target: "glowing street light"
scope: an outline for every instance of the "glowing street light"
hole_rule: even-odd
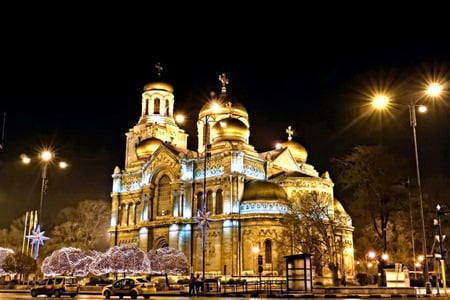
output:
[[[38,157],[40,161],[41,165],[41,183],[40,204],[38,214],[38,219],[42,218],[42,208],[48,185],[48,180],[47,175],[48,167],[53,161],[55,155],[52,151],[48,150],[44,150],[39,153]],[[21,159],[24,164],[29,164],[33,161],[25,154],[21,154]],[[68,163],[64,161],[61,161],[57,163],[59,168],[64,169],[68,167]]]
[[[42,208],[45,196],[47,191],[48,185],[48,179],[47,175],[48,171],[48,168],[53,162],[55,155],[52,151],[48,150],[44,150],[39,153],[38,157],[40,162],[41,168],[41,182],[40,201],[38,214],[37,219],[37,225],[35,230],[33,230],[33,234],[25,237],[31,240],[31,243],[34,247],[34,259],[37,259],[39,249],[39,245],[43,245],[43,241],[50,238],[44,236],[45,231],[41,231],[41,224],[40,226],[42,215]],[[29,164],[33,161],[30,157],[23,153],[20,157],[24,164]],[[67,162],[61,161],[57,163],[59,168],[64,169],[68,167]]]
[[[426,294],[432,294],[430,281],[429,283],[428,268],[428,264],[426,260],[427,249],[426,240],[426,236],[424,215],[423,200],[421,183],[420,176],[419,160],[418,151],[416,131],[417,122],[416,115],[416,110],[417,104],[421,99],[417,99],[415,100],[411,100],[409,104],[410,125],[412,129],[413,135],[414,147],[417,181],[419,202],[420,206],[421,221],[422,233],[422,242],[423,252],[425,256],[425,261],[423,271],[424,278],[426,290]],[[432,83],[425,92],[430,96],[435,97],[439,95],[443,88],[437,83]],[[422,112],[427,110],[424,110],[423,106],[419,106],[419,111]]]
[[[408,105],[409,113],[410,125],[412,129],[414,150],[416,171],[418,194],[420,209],[422,236],[422,251],[425,256],[425,260],[423,269],[423,273],[425,284],[427,294],[431,294],[431,284],[429,281],[428,265],[426,261],[427,248],[426,237],[424,214],[422,190],[421,184],[420,171],[417,136],[416,133],[417,121],[416,114],[416,110],[422,113],[427,111],[426,106],[418,105],[422,98],[418,98],[416,99],[411,99]],[[442,91],[442,85],[434,81],[433,83],[429,84],[424,93],[430,97],[436,97],[440,95]],[[389,102],[389,97],[378,96],[374,98],[372,103],[374,108],[379,109],[385,109]]]

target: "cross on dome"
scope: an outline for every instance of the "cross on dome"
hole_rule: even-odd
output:
[[[286,128],[286,132],[288,135],[288,140],[290,141],[292,140],[292,136],[294,132],[291,128],[291,126],[288,126],[287,130]]]
[[[222,94],[226,94],[226,85],[229,84],[229,79],[227,78],[225,73],[221,73],[223,74],[219,75],[219,80],[222,84],[221,92]]]
[[[161,72],[163,69],[163,68],[160,63],[161,62],[157,62],[155,66],[155,67],[157,71],[157,75],[160,79],[161,77]]]

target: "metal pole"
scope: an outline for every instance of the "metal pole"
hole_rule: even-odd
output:
[[[416,170],[417,176],[418,195],[420,206],[421,219],[422,235],[422,250],[424,254],[424,264],[423,273],[426,291],[426,294],[432,294],[431,288],[431,284],[429,281],[429,277],[427,257],[427,251],[426,238],[425,225],[423,203],[422,192],[420,176],[419,162],[417,141],[416,130],[417,121],[416,120],[415,103],[411,102],[409,105],[410,120],[410,124],[412,128],[414,145]]]
[[[41,224],[42,214],[42,210],[43,202],[47,188],[47,162],[45,162],[42,167],[42,176],[41,187],[40,202],[38,218],[38,224]]]
[[[204,155],[203,178],[203,203],[202,208],[206,214],[207,191],[206,193],[206,170],[207,166],[208,148],[209,141],[208,134],[209,127],[208,124],[208,115],[205,116],[204,145]],[[204,292],[205,282],[205,265],[206,243],[206,227],[202,232],[203,236],[202,237],[202,275],[203,287],[202,291]]]
[[[414,228],[413,224],[414,224],[412,212],[412,201],[410,185],[409,178],[407,178],[407,182],[406,182],[408,190],[409,209],[410,219],[411,232],[412,252],[413,256],[414,274],[414,279],[417,279],[416,268],[416,260],[415,245],[414,232]]]

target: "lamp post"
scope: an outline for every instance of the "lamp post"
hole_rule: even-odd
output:
[[[203,150],[204,154],[203,161],[203,192],[202,207],[198,211],[197,215],[192,218],[197,221],[202,235],[202,277],[205,281],[206,245],[206,230],[209,229],[209,222],[213,221],[210,217],[211,212],[207,211],[207,194],[206,190],[207,166],[207,161],[211,154],[211,147],[209,135],[209,120],[211,116],[211,113],[217,112],[220,108],[220,107],[217,103],[213,103],[211,106],[212,111],[204,116],[203,127],[203,144],[204,148]]]
[[[426,294],[431,294],[431,284],[429,281],[429,276],[427,260],[426,261],[427,253],[427,246],[426,239],[425,222],[423,202],[422,189],[421,183],[419,162],[418,145],[416,131],[417,124],[416,113],[416,108],[418,108],[419,112],[426,112],[426,107],[417,104],[422,99],[418,98],[410,101],[408,105],[409,113],[410,125],[412,129],[413,138],[414,154],[416,170],[417,185],[418,191],[418,196],[420,208],[420,212],[422,235],[422,249],[425,260],[423,266],[423,273],[426,291]],[[434,97],[439,95],[442,90],[442,86],[438,83],[430,83],[428,87],[425,92],[428,96]],[[373,106],[378,109],[387,107],[388,99],[386,98],[379,98],[373,101]]]
[[[203,173],[203,198],[202,209],[205,214],[207,211],[207,193],[206,189],[207,167],[207,161],[211,154],[210,149],[211,151],[211,145],[209,142],[209,126],[208,122],[210,115],[205,115],[204,128],[205,128],[204,133],[204,150]],[[206,233],[207,232],[203,231],[202,236],[202,276],[203,282],[205,279],[205,274],[206,240]]]
[[[414,148],[416,171],[417,183],[419,203],[420,207],[420,211],[422,234],[422,251],[424,254],[425,259],[424,263],[423,272],[426,290],[426,294],[431,294],[431,284],[429,281],[428,265],[426,257],[427,253],[426,234],[425,229],[425,225],[423,204],[422,189],[421,185],[420,172],[419,161],[417,140],[416,129],[417,124],[416,115],[416,106],[417,102],[411,101],[408,106],[409,107],[410,125],[412,129],[413,137]]]
[[[422,232],[422,250],[425,258],[424,263],[423,273],[425,284],[426,294],[431,294],[431,284],[429,281],[429,276],[427,259],[427,249],[426,236],[425,223],[423,201],[421,181],[420,172],[419,162],[418,145],[416,131],[417,122],[416,115],[416,107],[418,107],[420,112],[426,112],[426,107],[417,105],[420,99],[415,100],[411,100],[408,106],[409,109],[410,125],[412,129],[414,150],[416,170],[417,183],[419,203],[420,207],[421,226]],[[433,97],[437,96],[441,93],[442,89],[441,85],[437,83],[431,83],[427,89],[425,93]]]
[[[26,237],[33,241],[30,242],[34,245],[34,257],[36,261],[38,255],[39,245],[43,245],[43,241],[49,238],[44,236],[45,231],[41,231],[42,215],[42,210],[43,204],[47,190],[48,186],[48,178],[47,174],[49,165],[53,162],[54,156],[55,156],[53,152],[49,150],[44,150],[38,155],[41,165],[41,184],[40,197],[39,208],[37,218],[37,225],[35,230],[33,230],[33,234]],[[21,159],[24,164],[28,164],[31,163],[31,158],[24,154],[22,154]],[[67,168],[68,164],[61,160],[58,164],[59,168],[63,169]]]

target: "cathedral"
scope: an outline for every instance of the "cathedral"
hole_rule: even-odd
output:
[[[290,242],[281,240],[286,229],[281,220],[286,213],[289,201],[305,193],[319,193],[327,198],[327,209],[330,214],[342,216],[346,221],[337,228],[342,247],[334,254],[339,262],[339,277],[351,281],[355,276],[353,249],[353,229],[350,217],[333,194],[334,185],[327,171],[320,175],[307,160],[307,150],[292,139],[293,129],[289,126],[286,130],[286,141],[269,151],[259,152],[249,143],[250,131],[250,120],[247,108],[227,95],[228,78],[222,73],[219,78],[220,93],[211,93],[211,102],[205,104],[199,111],[197,123],[198,145],[196,150],[188,149],[188,134],[177,121],[174,111],[175,104],[174,87],[169,83],[159,80],[146,84],[143,88],[139,120],[126,134],[126,149],[124,170],[116,166],[113,173],[111,225],[109,230],[111,246],[122,244],[134,244],[145,250],[169,246],[184,252],[189,261],[192,273],[203,273],[207,278],[225,276],[243,277],[260,275],[265,276],[283,277],[286,273],[285,256],[295,254],[288,251]],[[330,282],[331,272],[325,269],[320,275],[325,283]]]

